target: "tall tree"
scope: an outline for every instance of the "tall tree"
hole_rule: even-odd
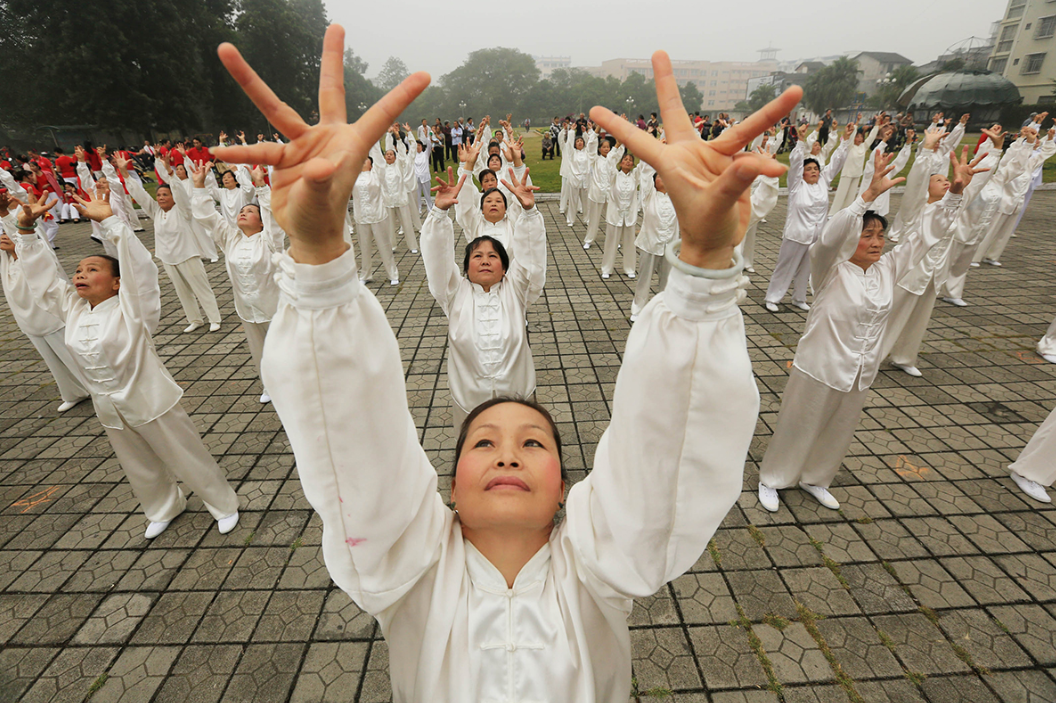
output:
[[[827,109],[843,107],[851,103],[857,93],[858,63],[846,57],[841,57],[831,64],[819,70],[808,78],[805,87],[805,103],[810,110],[817,114],[823,114]]]
[[[410,75],[409,69],[401,59],[395,56],[390,56],[386,61],[381,70],[377,78],[374,82],[383,92],[387,92],[394,88]]]
[[[681,98],[684,106],[687,111],[692,113],[698,111],[702,108],[704,100],[704,95],[698,88],[694,82],[690,81],[679,88]]]
[[[526,99],[533,86],[539,81],[540,73],[533,58],[528,54],[514,49],[500,48],[490,48],[472,52],[461,66],[442,77],[441,83],[456,111],[459,102],[464,101],[470,114],[479,115],[490,114],[495,120],[509,112],[518,113],[523,111]],[[448,114],[453,114],[451,105],[445,105]]]
[[[346,98],[346,107],[349,121],[353,121],[363,114],[367,108],[381,97],[382,91],[364,76],[368,68],[368,63],[354,53],[352,49],[347,48],[344,55],[344,79]]]
[[[772,85],[758,85],[752,92],[747,101],[748,109],[754,112],[762,108],[776,96],[776,87]]]

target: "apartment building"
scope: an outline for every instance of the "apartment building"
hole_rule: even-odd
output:
[[[1052,102],[1056,91],[1056,15],[1056,3],[1052,0],[1009,0],[1004,16],[1000,21],[996,42],[989,60],[989,70],[1004,76],[1018,88],[1026,104]]]

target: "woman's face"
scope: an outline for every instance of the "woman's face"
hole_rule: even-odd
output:
[[[495,285],[503,279],[505,272],[501,259],[490,241],[484,240],[470,253],[469,267],[466,275],[470,281],[490,290],[490,287]]]
[[[849,261],[865,269],[879,261],[882,255],[885,241],[884,232],[878,220],[871,219],[863,230],[856,251]]]
[[[482,202],[482,212],[484,217],[488,222],[495,223],[502,219],[506,214],[507,209],[501,193],[496,191],[485,196]],[[492,246],[488,242],[486,246]]]
[[[864,135],[860,131],[855,133],[854,140],[854,145],[856,146],[861,145],[864,141]]]
[[[950,183],[947,177],[941,174],[935,174],[930,177],[928,189],[929,199],[940,199],[946,194],[950,187]]]
[[[387,164],[391,165],[395,163],[396,159],[396,155],[394,151],[390,149],[384,153],[384,157]]]
[[[223,174],[222,179],[222,183],[225,189],[231,190],[237,188],[237,180],[235,175],[232,171],[228,171]]]
[[[574,145],[575,149],[581,150],[585,147],[585,143],[584,139],[580,137],[575,140]]]
[[[184,180],[188,177],[186,167],[182,164],[175,166],[175,174],[180,180]]]
[[[564,494],[564,483],[561,479],[561,464],[556,442],[548,422],[538,411],[518,403],[502,403],[489,408],[476,417],[468,431],[452,485],[452,498],[463,526],[475,530],[520,528],[531,531],[546,529],[551,526]]]
[[[252,204],[242,206],[237,218],[237,224],[239,228],[248,233],[255,233],[263,230],[263,225],[259,207]]]
[[[502,166],[502,161],[501,157],[496,154],[489,157],[487,161],[487,167],[496,173],[500,173]]]
[[[803,180],[809,184],[815,184],[819,181],[820,175],[820,167],[815,163],[809,163],[804,166],[803,173]]]
[[[494,173],[488,173],[484,174],[481,184],[483,193],[484,192],[498,187],[499,183],[497,178]]]
[[[78,265],[73,277],[73,283],[79,296],[88,301],[93,306],[117,294],[120,287],[120,278],[113,275],[112,262],[106,259],[94,256],[83,259]]]
[[[611,143],[607,140],[603,140],[598,147],[598,154],[604,157],[611,151]]]
[[[621,170],[626,174],[631,172],[634,168],[635,164],[634,157],[628,154],[621,159],[620,166]]]

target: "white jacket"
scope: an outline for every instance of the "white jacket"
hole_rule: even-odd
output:
[[[5,298],[16,323],[25,335],[42,337],[60,330],[64,325],[63,320],[38,304],[31,290],[21,261],[10,252],[0,252],[0,280]],[[35,230],[35,236],[42,239],[45,252],[49,254],[59,274],[65,278],[66,275],[39,225]],[[2,219],[3,229],[14,242],[18,236],[17,217],[13,211]]]
[[[789,169],[787,174],[788,194],[787,214],[782,237],[798,243],[810,245],[816,240],[825,224],[829,205],[828,198],[829,185],[843,166],[848,150],[849,140],[843,140],[828,164],[822,168],[818,183],[807,184],[803,179],[804,163],[807,157],[807,147],[805,141],[798,142],[790,155]]]
[[[201,256],[202,252],[192,227],[193,217],[191,213],[189,193],[184,187],[174,184],[171,189],[175,205],[166,212],[157,204],[156,200],[147,193],[139,183],[132,179],[128,179],[126,185],[132,198],[150,216],[154,223],[155,245],[156,256],[165,264],[174,265]]]

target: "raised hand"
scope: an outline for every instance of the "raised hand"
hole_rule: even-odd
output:
[[[265,171],[263,167],[259,165],[255,165],[251,170],[251,175],[253,183],[255,187],[262,187],[266,185],[265,176]]]
[[[26,190],[27,199],[24,201],[13,195],[9,195],[9,199],[21,205],[17,218],[18,228],[26,230],[32,230],[37,219],[51,209],[51,205],[43,202],[39,202],[31,188]]]
[[[892,179],[887,177],[894,168],[890,163],[895,157],[894,152],[886,154],[876,151],[874,159],[874,171],[872,179],[868,188],[862,195],[863,200],[867,203],[873,202],[880,195],[896,185],[905,181],[904,176]]]
[[[974,175],[981,172],[989,171],[989,169],[977,169],[976,167],[985,156],[981,155],[969,163],[969,146],[964,146],[962,150],[960,160],[957,157],[955,148],[950,151],[950,159],[954,177],[951,183],[950,192],[956,194],[960,194],[970,183]]]
[[[290,107],[282,102],[246,62],[233,45],[225,43],[218,50],[221,61],[256,106],[290,141],[285,144],[271,143],[218,148],[215,156],[228,162],[269,164],[275,167],[272,177],[272,209],[275,219],[291,238],[290,256],[300,263],[324,264],[343,254],[348,247],[343,238],[344,222],[352,189],[371,146],[379,141],[386,128],[429,84],[429,74],[414,73],[386,95],[353,124],[347,123],[343,74],[344,29],[338,25],[331,25],[325,35],[321,62],[318,123],[310,126]]]
[[[186,165],[190,173],[193,185],[196,188],[204,188],[207,171],[212,168],[212,163],[207,163],[200,166],[192,162],[187,162]]]
[[[940,129],[926,131],[922,147],[924,149],[936,150],[940,142],[947,136],[947,131]]]
[[[853,123],[848,123],[850,124],[846,125],[843,139],[847,140],[852,138],[857,128],[857,124]]]
[[[77,145],[74,149],[75,156],[78,162],[85,162],[87,157],[87,153],[85,149],[81,146]]]
[[[106,219],[112,216],[113,212],[109,203],[110,193],[109,188],[104,188],[97,185],[95,197],[94,198],[90,192],[86,193],[89,197],[86,201],[76,194],[73,195],[75,202],[74,206],[81,215],[97,222],[101,222]],[[106,183],[105,178],[100,183]]]
[[[799,87],[792,87],[762,109],[733,127],[726,129],[716,140],[702,141],[683,105],[667,54],[661,51],[654,54],[652,61],[659,105],[668,144],[661,143],[602,107],[593,107],[591,117],[659,173],[676,208],[682,237],[681,259],[692,265],[714,269],[730,268],[735,247],[743,238],[752,211],[748,187],[758,175],[779,176],[787,169],[774,160],[742,152],[745,145],[794,108],[803,93]]]
[[[0,217],[6,217],[9,212],[10,197],[8,191],[4,190],[0,190]]]
[[[989,138],[998,150],[1002,149],[1005,137],[1005,133],[1000,125],[995,125],[994,127],[981,129],[981,132]]]
[[[456,182],[452,166],[447,168],[447,180],[445,181],[442,175],[436,176],[436,185],[431,188],[431,192],[435,193],[434,202],[434,206],[442,210],[446,211],[453,205],[459,203],[457,197],[464,183],[467,176],[463,175]]]
[[[960,124],[963,125],[967,125],[968,122],[970,118],[970,113],[965,113],[961,116],[960,120]]]
[[[505,179],[501,179],[501,183],[516,197],[524,210],[530,210],[534,205],[534,191],[539,190],[539,187],[528,184],[529,169],[525,167],[525,172],[522,178],[518,180],[515,175],[514,171],[511,167],[508,171],[509,181]]]
[[[131,164],[130,160],[126,159],[119,153],[115,152],[113,156],[113,161],[115,166],[123,173],[127,173],[128,168]]]

